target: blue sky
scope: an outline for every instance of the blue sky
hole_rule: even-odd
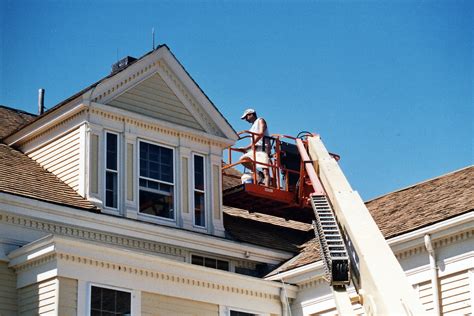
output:
[[[342,155],[341,166],[352,185],[366,200],[473,164],[474,133],[473,128],[473,1],[136,1],[16,1],[0,0],[0,104],[36,112],[38,88],[46,88],[46,106],[50,107],[108,74],[115,59],[128,55],[139,57],[151,49],[151,28],[155,26],[157,43],[166,43],[184,66],[237,131],[249,126],[238,118],[245,108],[252,107],[267,119],[271,132],[294,135],[303,130],[320,133],[329,150]]]

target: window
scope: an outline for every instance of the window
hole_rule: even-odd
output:
[[[105,206],[108,207],[118,209],[118,135],[108,132],[106,134],[106,168],[105,191]]]
[[[205,204],[205,180],[204,157],[196,154],[193,156],[194,164],[194,225],[202,227],[206,227]]]
[[[193,264],[221,270],[228,271],[229,271],[229,262],[227,261],[217,259],[194,255],[192,255],[191,262]]]
[[[169,219],[174,219],[174,174],[173,164],[174,154],[173,149],[144,142],[140,142],[140,150],[139,193],[139,211],[142,213]]]
[[[230,312],[230,316],[256,316],[256,314],[250,313],[239,311],[231,310]]]
[[[131,293],[129,292],[122,291],[94,286],[91,286],[90,311],[91,316],[119,316],[131,315]]]

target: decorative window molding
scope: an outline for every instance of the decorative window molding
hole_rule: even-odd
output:
[[[119,210],[120,192],[120,178],[119,174],[120,158],[120,140],[119,134],[109,131],[105,131],[105,174],[104,203],[105,207],[114,210]]]
[[[139,182],[138,188],[139,192],[139,214],[151,216],[161,219],[176,221],[176,210],[175,155],[175,149],[171,147],[142,140],[139,140],[138,144],[139,166],[139,170],[138,174]]]
[[[207,169],[206,168],[206,157],[199,154],[193,153],[192,157],[193,159],[193,197],[192,202],[193,208],[193,225],[198,227],[203,228],[207,227],[207,216],[208,209],[206,201],[207,201],[207,196],[206,189],[207,185],[206,176]]]

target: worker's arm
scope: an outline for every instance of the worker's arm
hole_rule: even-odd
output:
[[[267,127],[266,121],[262,118],[260,118],[258,124],[258,130],[252,135],[251,136],[253,139],[253,144],[257,143],[264,135],[264,133]],[[235,148],[236,150],[244,152],[248,151],[252,147],[252,143],[245,147]]]

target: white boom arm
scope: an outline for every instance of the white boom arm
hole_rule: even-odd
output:
[[[314,166],[330,200],[342,231],[345,236],[354,276],[356,280],[355,285],[359,290],[363,307],[368,315],[421,315],[428,314],[423,307],[416,293],[408,281],[403,270],[358,193],[352,189],[336,161],[328,153],[319,136],[310,136],[308,140],[308,150],[311,158],[314,162]]]

